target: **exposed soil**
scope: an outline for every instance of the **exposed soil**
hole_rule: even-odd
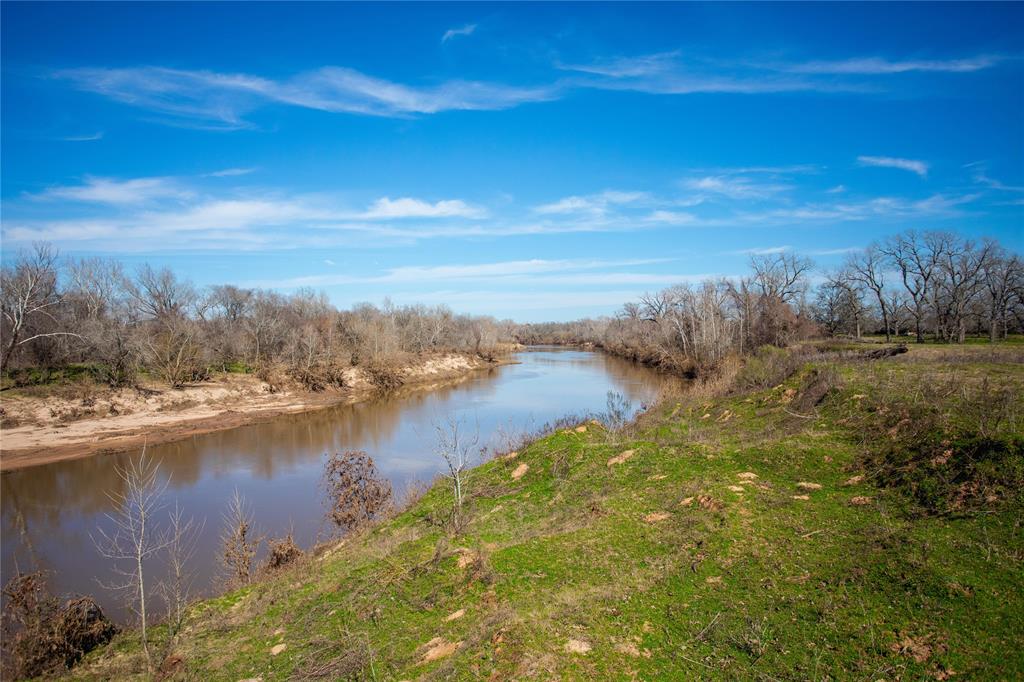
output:
[[[0,399],[5,425],[0,431],[0,472],[101,453],[114,453],[264,421],[286,414],[294,414],[368,399],[380,392],[365,371],[357,366],[345,371],[345,388],[314,393],[292,387],[272,393],[270,386],[253,375],[223,374],[213,380],[175,390],[153,384],[117,390],[97,388],[58,395],[26,391],[6,392]],[[426,390],[435,385],[464,378],[474,371],[504,364],[510,360],[489,361],[471,355],[451,354],[424,359],[400,369],[404,390]]]

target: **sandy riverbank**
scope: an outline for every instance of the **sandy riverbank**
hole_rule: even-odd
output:
[[[221,374],[206,382],[175,390],[155,385],[115,390],[84,387],[79,392],[72,388],[59,395],[42,395],[28,391],[13,391],[0,396],[5,425],[0,431],[0,471],[103,453],[124,451],[148,444],[166,443],[205,433],[233,428],[281,416],[365,400],[377,393],[365,370],[356,366],[345,371],[345,388],[314,393],[292,387],[272,392],[269,385],[250,374]],[[400,369],[404,387],[428,388],[430,384],[461,378],[473,372],[511,362],[507,356],[494,362],[466,354],[448,354],[421,359]]]

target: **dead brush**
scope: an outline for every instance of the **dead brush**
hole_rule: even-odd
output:
[[[296,679],[320,679],[354,681],[376,679],[372,666],[373,654],[368,638],[351,632],[346,629],[339,628],[338,636],[329,638],[320,637],[311,641],[302,655],[302,662],[298,665],[295,675]]]
[[[388,392],[396,390],[405,384],[405,379],[400,367],[396,362],[388,362],[380,360],[374,360],[365,366],[365,371],[370,382],[375,388],[382,392]]]
[[[3,624],[3,676],[7,679],[18,679],[54,675],[70,668],[88,652],[110,641],[119,630],[107,617],[91,597],[74,598],[60,607],[58,600],[49,593],[45,585],[46,579],[43,571],[17,575],[8,582],[2,591],[6,602],[2,618]]]
[[[265,566],[266,571],[277,571],[287,566],[294,565],[306,555],[294,541],[292,532],[289,532],[284,538],[272,539],[268,542],[268,554]]]

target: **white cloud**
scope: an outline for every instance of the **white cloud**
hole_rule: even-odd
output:
[[[777,66],[781,70],[797,73],[810,74],[886,75],[913,72],[930,72],[967,73],[990,68],[1005,60],[1005,57],[994,55],[981,55],[973,57],[960,59],[917,60],[891,60],[877,57],[857,58],[829,61],[811,61]]]
[[[783,246],[765,247],[758,247],[745,249],[733,252],[733,254],[744,255],[772,255],[784,253],[791,251],[792,247],[788,245],[781,245]]]
[[[205,177],[232,177],[250,174],[258,170],[256,167],[240,167],[236,168],[228,168],[206,174]]]
[[[758,182],[742,176],[724,175],[717,175],[684,180],[682,184],[686,188],[693,191],[724,196],[733,199],[743,199],[747,200],[766,199],[787,191],[793,189],[791,185],[769,182]]]
[[[691,213],[676,211],[672,211],[659,209],[652,212],[646,217],[646,221],[653,223],[661,223],[671,225],[681,225],[692,224],[698,222],[697,217]]]
[[[292,288],[355,284],[438,282],[493,280],[527,282],[535,284],[545,281],[554,281],[550,277],[571,279],[580,276],[566,273],[614,268],[632,267],[669,262],[669,259],[625,259],[621,260],[581,259],[531,259],[474,264],[463,264],[432,266],[405,266],[389,269],[384,274],[369,276],[337,275],[310,275],[282,280],[255,282],[261,286]],[[620,281],[661,281],[666,277],[677,279],[677,275],[653,275],[642,273],[603,272],[585,275],[578,283],[600,283],[606,278],[616,278]]]
[[[468,24],[461,27],[449,29],[443,34],[441,42],[445,43],[451,39],[460,36],[471,36],[477,27],[477,24]]]
[[[58,138],[63,141],[75,142],[96,141],[103,139],[105,134],[102,130],[92,134],[69,136]]]
[[[330,259],[324,259],[323,261],[326,265],[330,266],[334,266],[336,265],[335,261],[334,261]]]
[[[191,191],[181,188],[174,179],[165,177],[155,177],[124,180],[87,176],[83,184],[75,186],[63,186],[53,187],[30,197],[39,200],[50,200],[61,199],[71,201],[110,204],[140,204],[156,199],[186,199],[194,196]]]
[[[405,197],[392,200],[386,196],[375,202],[361,217],[367,219],[437,218],[443,217],[486,218],[487,212],[482,208],[471,206],[460,200],[443,200],[432,204],[418,199]]]
[[[843,184],[839,184],[825,191],[827,192],[825,193],[834,194],[846,193],[846,188]]]
[[[893,157],[877,156],[859,156],[857,160],[862,166],[889,167],[904,170],[915,173],[923,178],[927,175],[929,167],[927,163],[923,161]]]
[[[588,64],[556,64],[557,68],[564,70],[606,76],[613,78],[636,78],[665,73],[675,68],[680,52],[674,51],[631,57],[617,57],[598,61]]]
[[[585,213],[600,216],[604,215],[611,206],[629,204],[645,199],[648,195],[643,192],[627,192],[612,190],[607,190],[598,194],[582,196],[569,196],[554,202],[537,206],[533,209],[536,213],[545,214],[574,214]]]
[[[253,127],[245,118],[251,111],[270,103],[280,103],[329,112],[391,117],[415,114],[429,114],[452,110],[493,110],[510,108],[524,103],[549,100],[559,96],[555,86],[514,86],[473,81],[452,80],[431,86],[411,86],[370,76],[349,68],[328,66],[280,80],[249,75],[171,69],[159,67],[121,68],[82,68],[57,71],[55,77],[71,81],[79,89],[104,95],[122,103],[150,110],[171,118],[173,122],[209,129],[230,130]]]

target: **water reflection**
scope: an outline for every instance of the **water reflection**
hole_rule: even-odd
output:
[[[195,436],[186,440],[148,448],[168,482],[167,501],[177,500],[193,517],[206,523],[195,560],[199,584],[209,589],[216,573],[216,544],[223,506],[235,487],[252,503],[260,531],[275,537],[293,526],[298,543],[308,546],[329,529],[324,526],[319,484],[324,453],[354,448],[368,451],[398,492],[412,479],[429,480],[441,469],[433,453],[433,425],[452,413],[478,429],[486,442],[498,428],[530,430],[567,414],[603,411],[608,390],[622,393],[637,407],[655,397],[665,378],[630,362],[590,352],[544,349],[517,354],[518,364],[504,366],[428,390],[406,390],[386,398],[299,415],[284,416],[262,424]],[[98,527],[110,524],[104,515],[112,512],[109,494],[122,491],[115,467],[137,452],[59,462],[5,473],[0,479],[0,512],[2,516],[2,567],[5,580],[16,569],[37,565],[54,571],[53,588],[57,593],[94,593],[116,616],[124,616],[111,595],[103,593],[96,581],[111,578],[111,567],[97,555],[90,537]]]

